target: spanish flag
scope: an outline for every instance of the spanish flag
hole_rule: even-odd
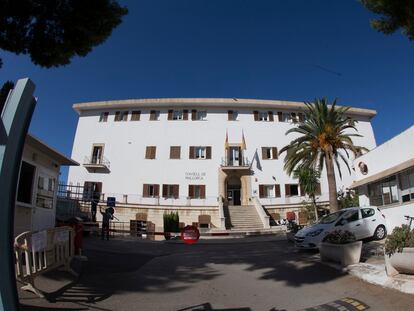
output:
[[[228,131],[226,128],[226,134],[225,145],[224,146],[226,150],[229,146],[228,139]]]
[[[244,131],[242,129],[242,144],[241,146],[242,150],[246,150],[247,148],[245,139],[244,135]]]

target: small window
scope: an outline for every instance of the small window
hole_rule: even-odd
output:
[[[204,199],[205,197],[205,185],[189,185],[189,194],[188,196],[192,199]]]
[[[291,113],[283,113],[283,117],[282,121],[285,122],[292,122],[292,117]]]
[[[196,116],[196,120],[200,120],[203,121],[207,119],[207,112],[205,111],[197,111]]]
[[[166,198],[178,198],[179,196],[179,185],[173,184],[164,184],[163,187],[163,197]]]
[[[206,157],[206,147],[195,147],[195,158],[198,159],[205,159]]]
[[[158,197],[159,195],[159,185],[157,184],[144,184],[143,187],[143,197]]]
[[[238,112],[233,110],[229,110],[228,113],[228,121],[237,121],[238,119]]]
[[[160,116],[160,112],[155,110],[151,110],[150,113],[150,121],[158,121]]]
[[[147,146],[146,149],[145,159],[155,159],[156,157],[156,146]]]
[[[132,111],[131,117],[131,121],[138,121],[140,120],[140,116],[141,112],[139,111]]]
[[[127,121],[128,117],[128,111],[117,111],[116,110],[115,115],[114,121],[118,122],[121,121]]]
[[[268,121],[268,118],[269,116],[267,112],[259,112],[259,121]]]
[[[274,186],[275,185],[259,185],[259,197],[262,198],[268,198],[275,197]]]
[[[38,189],[36,197],[36,206],[38,207],[52,209],[54,204],[55,184],[56,183],[55,178],[41,174],[43,175],[39,175],[38,180]]]
[[[179,146],[170,146],[170,159],[180,159],[181,147]]]
[[[183,120],[183,112],[181,111],[173,111],[173,120]]]
[[[375,210],[371,208],[364,208],[360,210],[362,211],[361,212],[362,218],[366,218],[371,217],[375,215]]]
[[[285,194],[287,197],[292,196],[298,196],[299,194],[299,188],[298,184],[286,184],[285,187]]]
[[[109,112],[102,112],[100,115],[99,122],[107,122],[108,118]]]
[[[344,219],[345,223],[348,223],[353,222],[359,220],[359,215],[358,210],[352,211],[353,210],[346,212],[343,217],[343,221]]]
[[[92,155],[91,159],[90,164],[102,164],[103,156],[103,146],[98,145],[94,145],[92,151]]]
[[[35,166],[32,165],[24,161],[22,161],[20,170],[18,187],[17,196],[17,201],[24,203],[31,204],[32,202],[32,194],[33,186],[35,171]]]
[[[265,160],[274,159],[278,159],[278,152],[276,147],[262,147],[262,159]]]

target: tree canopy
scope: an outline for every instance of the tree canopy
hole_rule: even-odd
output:
[[[55,67],[69,64],[74,56],[85,56],[96,46],[104,42],[110,35],[113,29],[117,27],[122,21],[122,17],[127,14],[128,10],[120,5],[114,0],[51,0],[47,1],[37,0],[1,0],[0,5],[0,49],[6,50],[16,54],[29,54],[33,63],[46,68]]]
[[[414,1],[408,0],[397,1],[395,0],[360,0],[363,5],[369,10],[381,16],[380,18],[371,21],[371,26],[375,29],[386,34],[390,34],[401,28],[404,35],[406,35],[410,40],[414,40]]]

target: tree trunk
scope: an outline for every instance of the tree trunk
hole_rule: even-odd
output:
[[[335,212],[339,210],[338,206],[337,195],[336,179],[335,176],[333,158],[332,152],[326,152],[325,157],[325,161],[327,172],[327,176],[329,191],[329,208],[331,212]]]
[[[315,221],[318,222],[318,212],[317,207],[315,194],[312,194],[312,200],[314,208],[315,214]]]

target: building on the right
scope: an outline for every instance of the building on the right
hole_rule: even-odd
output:
[[[360,206],[375,206],[379,207],[386,218],[388,232],[391,232],[394,228],[408,222],[404,216],[414,216],[414,125],[403,132],[365,154],[355,159],[354,163],[356,174],[355,182],[351,185],[351,189],[356,189],[359,196],[359,200]]]

